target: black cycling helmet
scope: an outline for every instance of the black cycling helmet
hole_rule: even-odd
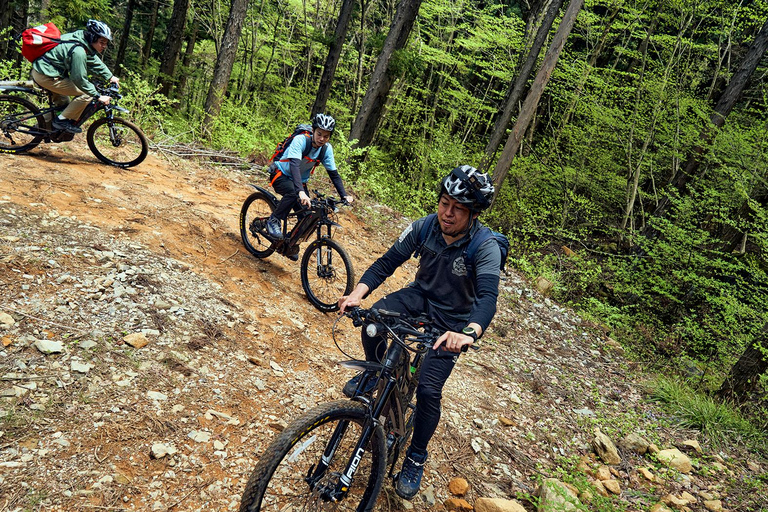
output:
[[[98,38],[103,37],[112,42],[112,33],[109,27],[104,23],[93,19],[89,19],[86,25],[85,37],[88,42],[92,43],[98,40]]]
[[[335,120],[332,116],[321,113],[317,113],[313,119],[312,124],[313,129],[317,129],[317,128],[331,132],[333,132],[335,128]]]
[[[450,174],[443,179],[441,185],[441,194],[445,193],[450,197],[463,204],[469,206],[472,211],[482,211],[489,207],[495,190],[487,174],[478,172],[475,168],[468,165],[462,165],[453,169]]]

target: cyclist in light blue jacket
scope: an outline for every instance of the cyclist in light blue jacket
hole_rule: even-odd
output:
[[[269,236],[277,240],[283,239],[282,225],[292,209],[298,211],[302,206],[306,207],[310,206],[307,184],[315,167],[319,164],[323,165],[339,195],[349,203],[354,201],[354,196],[347,194],[337,169],[331,144],[328,142],[335,127],[335,118],[318,112],[312,121],[312,134],[298,135],[293,139],[280,160],[275,162],[271,182],[274,189],[282,198],[268,220],[266,226]],[[293,260],[298,260],[298,253],[287,256]]]

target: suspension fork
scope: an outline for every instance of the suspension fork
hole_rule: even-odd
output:
[[[361,461],[366,452],[365,448],[369,443],[375,430],[380,424],[379,419],[388,403],[397,383],[393,375],[393,368],[400,357],[403,349],[399,344],[393,343],[384,362],[381,378],[386,379],[385,386],[372,405],[368,419],[364,424],[363,431],[347,464],[334,490],[326,498],[332,501],[339,501],[347,495],[353,479]],[[333,436],[340,430],[340,424]],[[386,453],[381,454],[386,457]],[[323,460],[326,454],[324,452]]]

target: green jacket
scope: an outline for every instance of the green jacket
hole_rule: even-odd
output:
[[[97,98],[100,95],[88,78],[89,72],[107,83],[113,75],[109,69],[102,61],[99,55],[85,38],[85,30],[79,30],[61,35],[61,41],[76,41],[82,44],[66,43],[60,43],[34,62],[32,67],[37,72],[50,77],[57,77],[68,78],[83,92]]]

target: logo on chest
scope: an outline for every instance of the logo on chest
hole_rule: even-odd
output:
[[[453,260],[452,269],[452,274],[458,276],[463,277],[467,275],[467,269],[462,254]]]

